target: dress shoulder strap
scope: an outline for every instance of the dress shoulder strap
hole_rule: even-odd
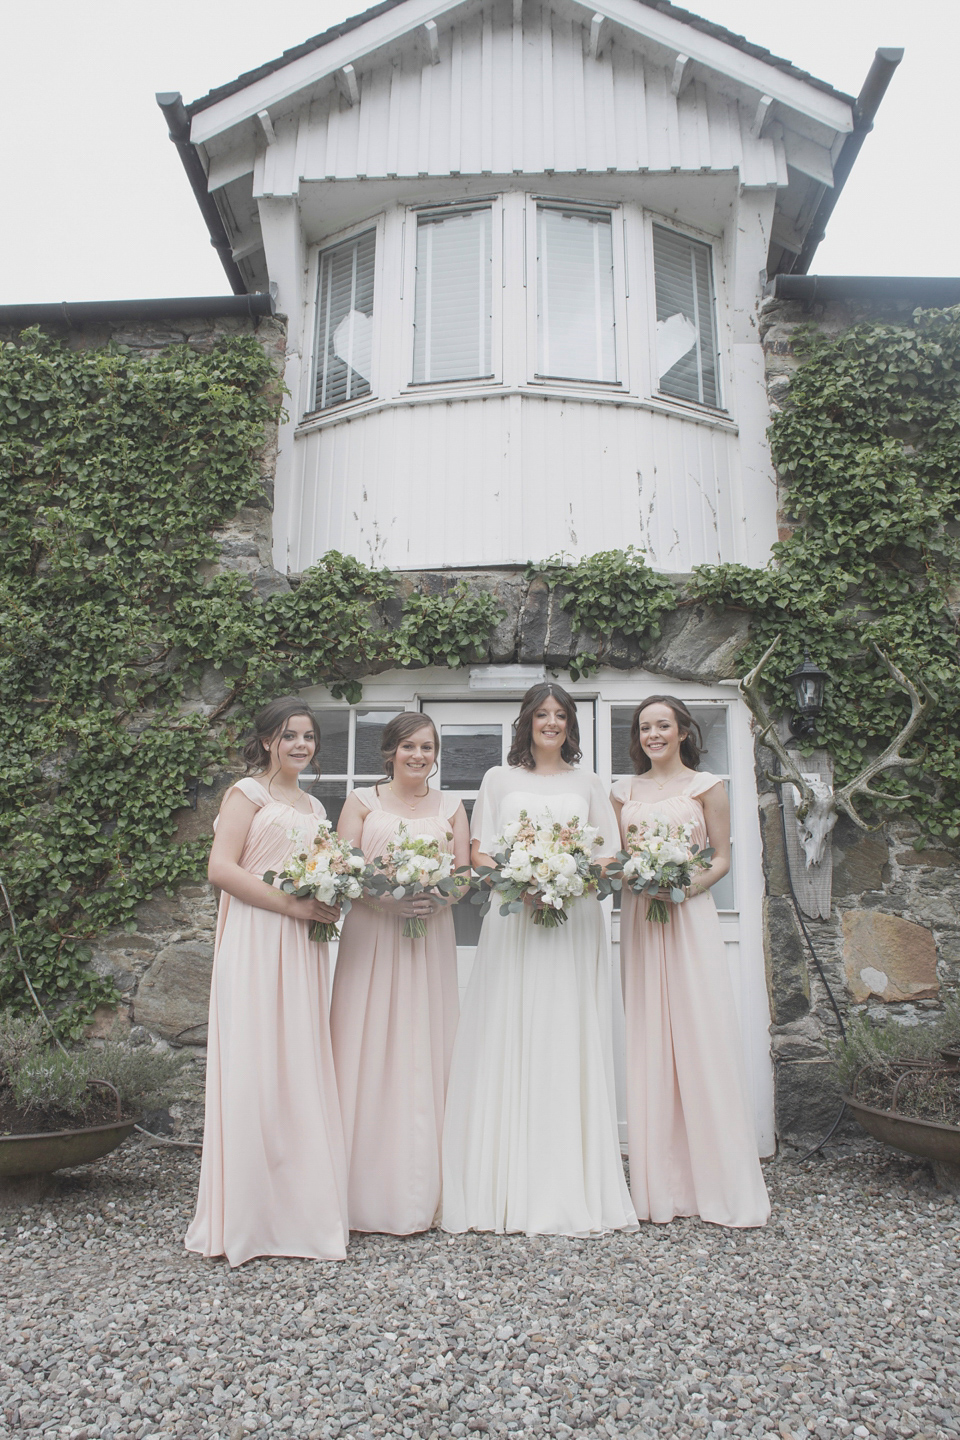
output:
[[[461,802],[457,794],[447,791],[440,791],[440,800],[439,815],[448,820],[452,820]]]
[[[245,777],[235,782],[234,788],[239,791],[250,801],[261,808],[271,801],[271,797],[265,786],[253,777]]]
[[[364,807],[369,811],[379,811],[383,809],[380,798],[375,787],[356,787],[352,792]]]
[[[719,777],[708,772],[695,772],[693,780],[689,783],[685,793],[692,798],[698,798],[717,785],[722,783]]]

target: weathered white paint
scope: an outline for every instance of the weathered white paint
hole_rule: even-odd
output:
[[[733,427],[695,422],[651,408],[517,392],[503,396],[389,404],[297,435],[284,566],[299,572],[331,548],[357,555],[367,562],[402,568],[520,563],[562,550],[577,556],[635,543],[660,570],[685,571],[699,563],[738,560],[750,563],[750,526],[737,505],[741,492],[737,438]]]

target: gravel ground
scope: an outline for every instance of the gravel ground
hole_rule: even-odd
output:
[[[872,1145],[842,1150],[802,1166],[783,1159],[766,1166],[775,1214],[765,1231],[728,1232],[690,1220],[596,1240],[480,1236],[356,1237],[345,1264],[257,1260],[237,1270],[185,1254],[180,1239],[192,1210],[198,1167],[194,1154],[139,1143],[59,1181],[59,1193],[0,1214],[0,1436],[112,1437],[377,1436],[547,1435],[556,1436],[750,1436],[794,1440],[807,1436],[960,1437],[959,1201],[935,1187],[928,1170]]]

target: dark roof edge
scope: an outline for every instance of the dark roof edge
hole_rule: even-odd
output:
[[[130,300],[32,303],[0,305],[0,325],[25,326],[40,324],[60,324],[74,329],[89,323],[108,322],[174,320],[181,318],[221,318],[269,316],[275,314],[275,303],[272,295],[265,291],[252,294],[198,297],[152,298]]]
[[[780,273],[774,279],[770,291],[777,300],[795,301],[808,305],[833,301],[850,301],[864,303],[883,301],[891,302],[904,301],[916,307],[944,308],[960,304],[960,277],[868,276],[826,276]]]
[[[378,4],[329,28],[325,31],[286,51],[280,56],[207,93],[185,107],[187,115],[191,117],[249,86],[405,2],[405,0],[383,0]],[[640,4],[681,22],[746,54],[776,68],[853,107],[854,98],[793,65],[790,61],[778,56],[720,25],[674,5],[667,0],[635,0]]]

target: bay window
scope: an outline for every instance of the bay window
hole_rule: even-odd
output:
[[[658,387],[662,394],[714,407],[719,407],[718,363],[711,248],[706,244],[657,225],[653,225],[653,239],[655,283]]]
[[[369,395],[371,390],[374,282],[376,231],[371,229],[321,252],[318,266],[317,327],[314,409],[321,410]]]
[[[537,204],[537,376],[547,378],[609,382],[617,382],[616,331],[613,256],[613,229],[611,213]]]

